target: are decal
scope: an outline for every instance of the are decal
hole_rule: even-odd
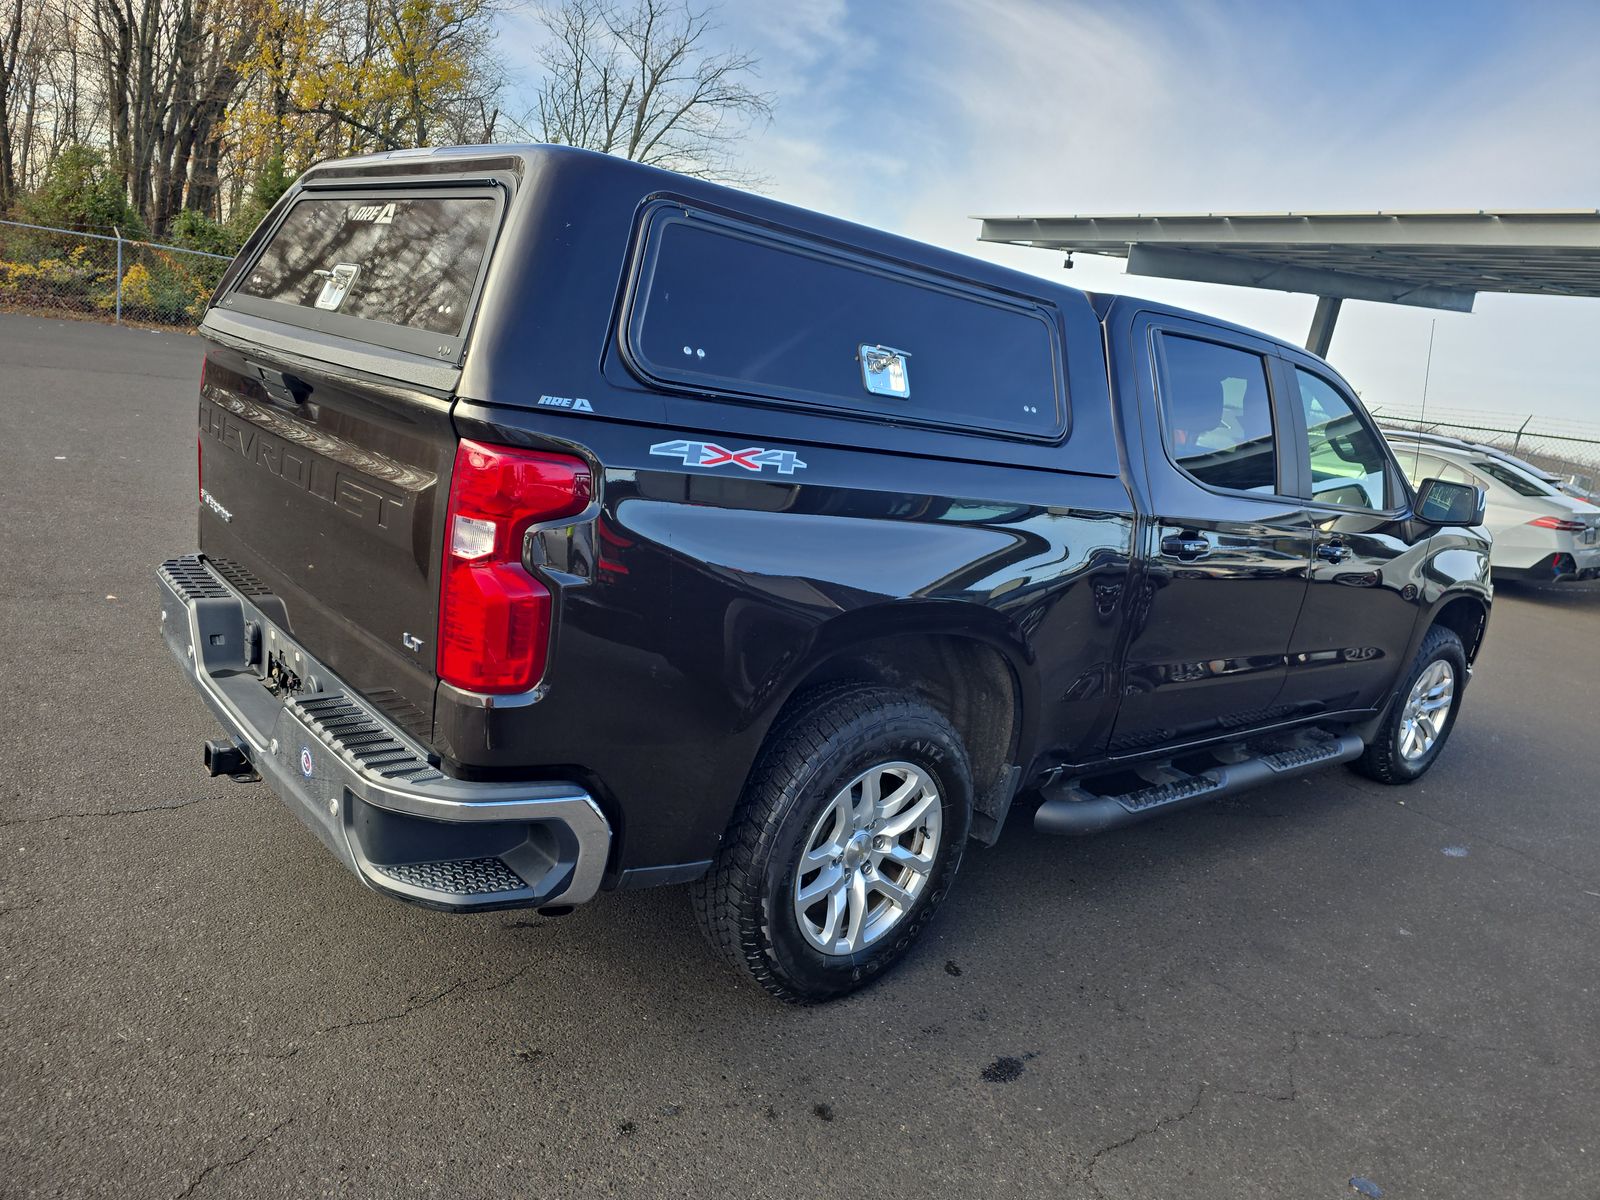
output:
[[[347,220],[354,222],[368,222],[374,224],[391,224],[394,218],[396,205],[392,202],[384,204],[371,204],[351,207],[347,213]]]
[[[589,400],[579,397],[570,397],[542,394],[537,402],[540,406],[561,409],[577,412],[593,413],[594,409]]]
[[[770,449],[755,447],[731,450],[715,443],[683,440],[675,440],[655,444],[649,449],[652,455],[676,458],[691,466],[710,467],[733,466],[757,473],[773,466],[779,474],[788,475],[807,466],[794,451]]]

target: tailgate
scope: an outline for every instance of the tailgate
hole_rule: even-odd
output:
[[[456,445],[446,400],[384,388],[381,392],[275,354],[218,347],[209,351],[199,410],[201,475],[200,547],[245,594],[272,593],[284,601],[291,632],[310,652],[421,740],[431,737],[439,564],[444,501]],[[274,396],[260,381],[260,374],[287,379],[297,401]]]

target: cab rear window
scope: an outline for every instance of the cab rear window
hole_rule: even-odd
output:
[[[306,195],[292,205],[253,264],[243,272],[223,305],[361,340],[439,356],[452,356],[459,348],[499,223],[501,202],[498,192],[416,194],[376,191],[364,194]]]
[[[1031,300],[944,279],[848,252],[828,244],[673,206],[658,209],[648,224],[627,324],[628,347],[636,369],[657,381],[689,390],[814,406],[900,423],[944,425],[1052,440],[1067,429],[1059,341],[1050,309]]]

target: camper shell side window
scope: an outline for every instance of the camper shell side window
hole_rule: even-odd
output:
[[[1068,431],[1058,312],[1045,303],[871,257],[828,242],[674,204],[658,203],[647,216],[626,312],[623,342],[630,367],[650,381],[679,390],[811,407],[900,424],[930,425],[1031,440],[1056,441]]]

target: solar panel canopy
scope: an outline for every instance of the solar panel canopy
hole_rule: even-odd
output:
[[[1328,298],[1372,300],[1469,311],[1476,293],[1485,291],[1568,296],[1600,297],[1600,209],[1569,210],[1233,213],[981,217],[980,240],[1063,251],[1127,257],[1129,273],[1310,293]]]

